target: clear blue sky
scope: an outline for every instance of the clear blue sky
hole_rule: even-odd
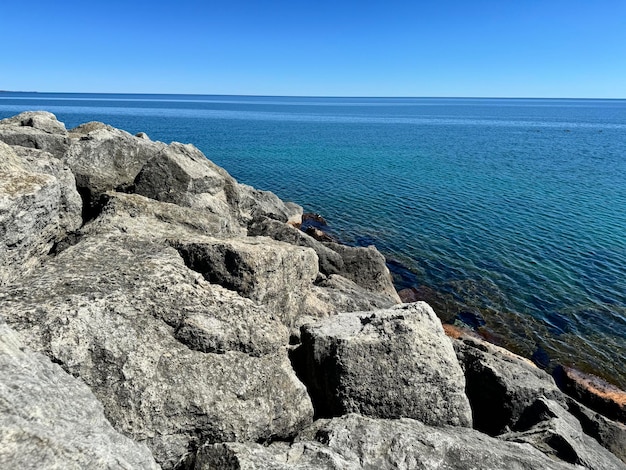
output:
[[[366,0],[214,1],[71,1],[32,0],[28,2],[5,1],[0,8],[0,89],[33,91],[290,95],[396,96],[575,97],[626,98],[626,0],[494,0],[370,1]]]

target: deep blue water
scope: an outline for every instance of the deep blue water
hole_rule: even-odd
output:
[[[608,377],[626,389],[626,100],[355,98],[301,98],[183,95],[117,95],[0,93],[0,119],[25,110],[43,109],[53,112],[69,128],[95,119],[134,133],[145,131],[153,140],[191,142],[242,182],[274,192],[326,217],[330,230],[344,242],[376,245],[390,260],[399,263],[397,286],[417,285],[438,308],[441,317],[450,321],[457,315],[483,318],[484,328],[503,344],[527,355],[545,351],[554,362],[564,362]]]

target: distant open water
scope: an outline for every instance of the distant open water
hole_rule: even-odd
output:
[[[331,232],[345,242],[360,245],[374,244],[390,259],[398,287],[415,286],[436,308],[443,319],[474,324],[502,344],[541,362],[564,363],[601,375],[626,389],[626,100],[305,98],[181,95],[123,95],[0,93],[0,119],[22,111],[41,109],[51,111],[70,128],[87,121],[99,120],[134,133],[145,131],[153,140],[191,142],[240,181],[271,191],[327,218]]]

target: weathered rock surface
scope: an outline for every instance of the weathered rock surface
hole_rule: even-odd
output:
[[[70,140],[67,132],[63,123],[59,122],[54,114],[43,111],[38,111],[34,112],[25,112],[7,119],[0,120],[0,141],[5,142],[6,144],[42,150],[50,153],[57,158],[62,159],[69,148]]]
[[[302,343],[298,369],[311,394],[317,415],[334,416],[354,412],[374,417],[389,418],[409,417],[434,425],[451,424],[461,426],[471,426],[471,410],[464,392],[465,381],[450,341],[445,335],[440,322],[430,307],[424,303],[415,303],[377,311],[340,314],[302,327]]]
[[[238,220],[245,225],[255,218],[268,217],[285,222],[290,220],[297,221],[301,217],[302,209],[294,204],[285,204],[273,193],[257,190],[251,187],[237,183],[226,171],[209,160],[195,146],[172,143],[144,166],[135,181],[135,192],[160,201],[174,203],[182,206],[205,210],[229,220],[230,225]]]
[[[100,403],[85,384],[69,375],[43,355],[32,352],[23,346],[15,333],[0,318],[0,434],[0,468],[7,469],[77,468],[106,469],[132,468],[151,469],[159,468],[146,446],[134,442],[115,431],[105,417]]]
[[[223,443],[204,446],[199,451],[194,470],[346,470],[372,469],[385,470],[439,469],[462,470],[472,469],[491,470],[562,470],[580,468],[548,457],[529,445],[503,441],[485,435],[471,429],[454,427],[432,427],[411,419],[387,420],[369,418],[356,415],[348,415],[340,418],[317,421],[303,432],[293,444],[275,443],[267,447],[251,443]]]
[[[454,346],[465,373],[466,383],[466,392],[471,404],[475,428],[490,435],[497,435],[514,426],[524,410],[542,396],[564,404],[565,398],[556,385],[551,376],[538,368],[531,362],[508,351],[475,338],[466,337],[462,340],[455,340]]]
[[[580,424],[575,418],[556,402],[544,398],[540,398],[524,411],[518,422],[516,427],[524,430],[501,435],[502,439],[517,442],[527,443],[547,454],[552,455],[567,462],[580,465],[591,470],[626,470],[626,465],[592,438],[584,434]]]
[[[131,237],[88,237],[63,251],[32,276],[6,290],[0,303],[0,311],[31,348],[45,353],[66,370],[84,381],[104,405],[106,415],[116,429],[148,445],[163,468],[171,468],[180,457],[200,441],[254,440],[291,436],[312,419],[312,407],[304,386],[296,379],[284,348],[288,341],[288,330],[260,307],[230,291],[208,283],[198,274],[188,269],[176,251],[156,242],[138,240]]]
[[[109,190],[124,190],[132,185],[135,178],[145,163],[155,156],[165,148],[165,144],[133,136],[127,132],[98,122],[91,122],[78,126],[70,131],[71,144],[63,158],[70,167],[76,178],[77,185],[86,204],[86,210],[88,214],[97,205],[100,195]]]
[[[56,242],[65,236],[68,231],[76,229],[81,224],[80,207],[71,176],[63,172],[57,160],[52,159],[46,164],[29,164],[29,158],[18,156],[12,147],[0,142],[0,286],[37,266],[43,257],[49,252]],[[36,171],[26,171],[26,164]]]

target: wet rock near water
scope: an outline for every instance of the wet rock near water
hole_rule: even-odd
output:
[[[30,112],[0,121],[0,425],[0,467],[5,468],[265,468],[476,468],[579,468],[619,468],[624,457],[624,426],[562,394],[549,376],[524,359],[447,325],[448,338],[433,310],[423,302],[401,305],[383,256],[373,247],[350,247],[316,239],[297,229],[300,224],[322,227],[325,221],[304,214],[300,205],[281,201],[276,195],[240,184],[191,145],[159,143],[94,121],[68,131],[50,112]],[[619,410],[598,406],[575,388],[568,393],[619,420]],[[480,327],[480,317],[461,312],[462,323]]]

